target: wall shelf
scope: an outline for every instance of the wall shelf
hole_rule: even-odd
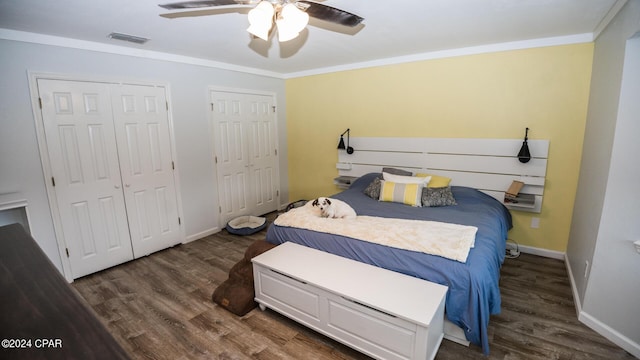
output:
[[[351,184],[358,178],[354,176],[350,176],[342,175],[344,176],[339,176],[335,178],[334,179],[334,184],[338,187],[342,189],[348,189],[351,185]]]

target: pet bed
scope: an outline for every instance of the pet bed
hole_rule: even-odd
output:
[[[240,216],[229,221],[226,226],[227,231],[232,234],[244,236],[253,234],[265,228],[267,224],[266,217],[246,216]]]

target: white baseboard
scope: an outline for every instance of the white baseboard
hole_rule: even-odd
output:
[[[565,253],[565,262],[571,287],[578,320],[596,332],[631,354],[637,358],[640,358],[640,345],[614,329],[603,323],[588,313],[582,310],[581,303],[577,288],[575,284],[573,273],[569,264],[570,264],[568,256]]]
[[[581,303],[577,287],[576,287],[572,270],[570,264],[569,258],[567,254],[565,254],[565,266],[567,270],[568,276],[570,283],[575,306],[576,310],[576,315],[579,319],[580,314],[582,310],[581,305]]]
[[[556,259],[563,260],[565,259],[565,253],[557,251],[533,247],[522,245],[517,245],[520,252],[539,256]]]
[[[183,244],[185,244],[194,241],[221,231],[220,227],[216,227],[197,233],[196,234],[188,235],[183,242]]]
[[[578,319],[581,322],[601,335],[617,345],[637,358],[640,358],[640,345],[607,325],[603,323],[591,315],[581,310]]]

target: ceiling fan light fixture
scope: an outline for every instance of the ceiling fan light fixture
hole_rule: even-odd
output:
[[[300,34],[296,31],[291,28],[291,27],[287,25],[286,21],[282,20],[276,20],[276,23],[278,31],[278,38],[279,42],[284,42],[289,41],[295,38]]]
[[[302,11],[293,3],[288,3],[283,6],[276,19],[276,23],[278,31],[279,41],[283,42],[291,40],[297,37],[302,30],[307,26],[309,20],[309,16],[306,12]]]
[[[364,18],[340,9],[319,3],[320,0],[313,1],[301,0],[188,0],[181,2],[157,5],[163,8],[172,10],[177,9],[194,9],[214,7],[218,6],[241,7],[257,3],[255,7],[249,11],[248,21],[250,25],[246,30],[254,36],[269,42],[272,28],[277,27],[280,42],[288,41],[297,37],[307,26],[311,17],[341,26],[355,27],[362,22]],[[212,11],[209,9],[188,11],[171,14],[160,14],[160,16],[170,18],[196,16],[202,11],[207,12]],[[335,31],[339,29],[329,29]]]
[[[274,7],[270,2],[266,1],[261,1],[255,8],[249,11],[248,18],[250,25],[247,31],[252,34],[266,41],[267,41],[269,36],[269,32],[273,24],[274,11]]]
[[[263,40],[268,41],[269,35],[269,31],[271,27],[267,27],[263,25],[262,26],[258,25],[250,25],[247,29],[248,32],[253,35],[262,39]]]

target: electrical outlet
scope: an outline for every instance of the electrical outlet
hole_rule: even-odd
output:
[[[531,228],[535,228],[535,229],[539,228],[540,224],[540,218],[536,217],[533,217],[531,220]]]

